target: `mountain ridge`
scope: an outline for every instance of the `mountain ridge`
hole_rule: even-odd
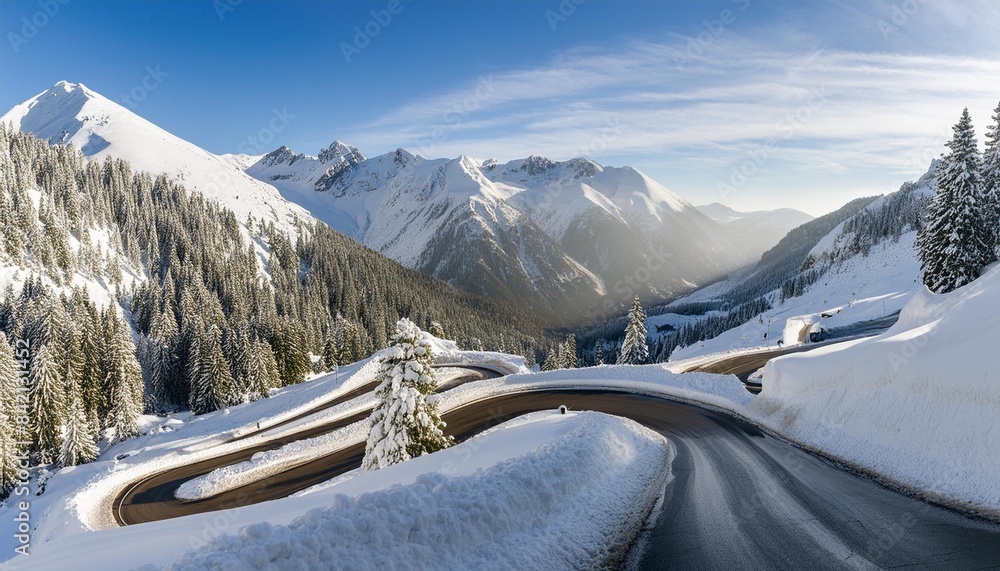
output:
[[[632,167],[608,167],[582,157],[559,162],[535,155],[505,163],[462,156],[451,159],[428,159],[401,149],[371,158],[338,139],[314,156],[295,152],[284,145],[261,156],[242,154],[215,155],[169,133],[81,84],[63,82],[15,106],[1,118],[54,144],[73,143],[91,161],[113,156],[127,160],[137,169],[166,175],[233,210],[241,221],[253,218],[274,223],[290,233],[316,219],[397,261],[467,291],[517,303],[553,325],[567,325],[618,311],[637,294],[646,301],[661,301],[720,278],[756,259],[760,252],[673,192]]]

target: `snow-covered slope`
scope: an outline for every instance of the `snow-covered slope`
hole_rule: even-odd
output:
[[[798,264],[798,270],[780,288],[763,294],[773,308],[763,314],[707,340],[681,348],[671,355],[671,360],[679,360],[711,353],[774,345],[780,338],[786,346],[808,340],[809,328],[814,332],[836,330],[847,336],[857,324],[891,319],[922,286],[915,248],[916,231],[914,223],[920,216],[933,193],[934,165],[915,183],[907,183],[898,191],[877,199],[839,224],[819,240]],[[681,302],[703,302],[712,299],[722,299],[743,285],[739,280],[752,280],[756,277],[752,274],[706,290],[704,295],[694,294]],[[668,314],[651,318],[651,326],[670,321]]]
[[[715,223],[677,195],[630,167],[610,168],[582,158],[559,162],[536,156],[501,164],[494,160],[482,161],[463,156],[453,159],[426,159],[403,150],[367,159],[353,147],[336,142],[316,157],[295,153],[282,146],[247,169],[248,174],[277,187],[287,199],[299,203],[332,226],[396,260],[470,291],[513,299],[532,308],[575,319],[625,302],[636,292],[646,298],[661,298],[720,276],[752,259],[752,254],[728,238]]]
[[[747,409],[784,434],[910,487],[968,508],[970,503],[987,508],[995,517],[1000,511],[1000,470],[996,469],[1000,450],[1000,378],[993,355],[1000,343],[1000,268],[995,267],[978,280],[947,295],[934,295],[921,285],[890,330],[877,337],[778,358],[770,362],[763,371],[763,392]]]
[[[500,559],[513,568],[528,568],[543,560],[550,569],[580,569],[600,563],[611,567],[618,563],[662,489],[671,454],[665,438],[629,420],[593,412],[559,413],[547,410],[515,419],[453,448],[369,473],[355,473],[296,497],[224,511],[62,538],[29,557],[11,561],[12,568],[141,569],[179,568],[188,569],[355,569],[400,568],[471,569],[491,567]]]
[[[165,173],[184,184],[189,189],[198,191],[232,209],[242,223],[251,214],[256,219],[271,221],[286,229],[292,229],[296,219],[309,219],[309,213],[301,207],[282,199],[276,189],[244,173],[239,166],[241,159],[237,156],[219,157],[171,134],[83,85],[61,81],[51,88],[17,105],[1,117],[0,121],[13,124],[14,128],[31,133],[52,143],[72,143],[93,161],[109,156],[128,160],[134,169],[147,171],[154,174]]]

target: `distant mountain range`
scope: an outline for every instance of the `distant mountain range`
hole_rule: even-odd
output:
[[[300,221],[315,217],[348,236],[404,264],[471,292],[515,302],[552,324],[570,324],[617,310],[636,293],[646,300],[661,300],[685,292],[754,262],[792,228],[810,219],[806,214],[786,209],[770,212],[737,213],[717,204],[697,208],[632,167],[606,167],[582,157],[560,162],[535,156],[503,163],[461,156],[453,159],[427,159],[401,149],[369,159],[352,146],[336,141],[313,157],[283,147],[260,157],[245,155],[215,155],[173,135],[80,84],[61,82],[13,108],[0,119],[53,143],[72,143],[92,160],[114,155],[129,161],[135,168],[166,174],[234,210],[241,220],[251,215],[291,230]]]
[[[742,241],[744,246],[755,252],[765,252],[778,243],[790,230],[813,220],[813,216],[794,209],[784,208],[767,211],[740,212],[719,203],[713,203],[708,205],[697,206],[698,210],[723,226]]]

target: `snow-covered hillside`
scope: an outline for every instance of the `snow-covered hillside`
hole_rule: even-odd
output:
[[[147,171],[153,174],[166,173],[189,189],[198,191],[232,209],[241,223],[251,214],[255,219],[275,222],[280,228],[293,229],[295,220],[312,218],[305,209],[282,199],[276,189],[249,176],[239,168],[240,160],[234,155],[224,158],[208,152],[168,132],[81,84],[61,81],[53,87],[17,105],[1,117],[0,121],[13,124],[14,128],[31,133],[51,143],[73,143],[87,158],[101,160],[108,156],[128,160],[135,169]]]
[[[878,337],[840,344],[772,360],[763,370],[763,393],[747,408],[785,435],[930,495],[968,507],[969,502],[989,509],[995,515],[1000,512],[1000,485],[997,459],[1000,455],[1000,383],[993,355],[1000,343],[1000,267],[995,267],[978,280],[948,294],[936,295],[919,285],[892,328]]]
[[[922,286],[914,245],[917,234],[915,224],[933,193],[934,166],[915,183],[907,183],[898,191],[875,200],[839,224],[817,242],[801,261],[798,270],[778,288],[763,295],[772,308],[710,339],[694,343],[673,352],[670,360],[680,360],[707,354],[755,347],[774,346],[780,339],[786,346],[809,340],[810,332],[824,337],[832,330],[839,335],[850,335],[855,327],[860,334],[868,322],[889,321]],[[756,276],[752,272],[712,286],[678,301],[678,305],[721,300]],[[649,318],[648,325],[653,331],[664,324],[684,325],[699,321],[689,316],[675,316],[669,312]],[[706,317],[717,316],[720,312],[710,312]]]

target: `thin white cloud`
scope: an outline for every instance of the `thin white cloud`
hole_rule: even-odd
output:
[[[688,57],[686,37],[671,37],[662,42],[634,42],[615,51],[576,49],[557,56],[547,67],[488,74],[434,97],[410,101],[394,111],[349,131],[346,140],[377,152],[403,145],[433,156],[468,155],[509,159],[537,153],[559,159],[585,155],[616,164],[651,161],[726,174],[728,167],[770,140],[783,167],[839,174],[869,167],[913,177],[914,157],[935,156],[962,108],[969,107],[981,136],[1000,97],[1000,60],[975,57],[834,50],[798,51],[771,39],[764,41],[728,33]],[[700,150],[708,154],[695,164],[688,160]],[[968,22],[967,10],[949,16]]]

